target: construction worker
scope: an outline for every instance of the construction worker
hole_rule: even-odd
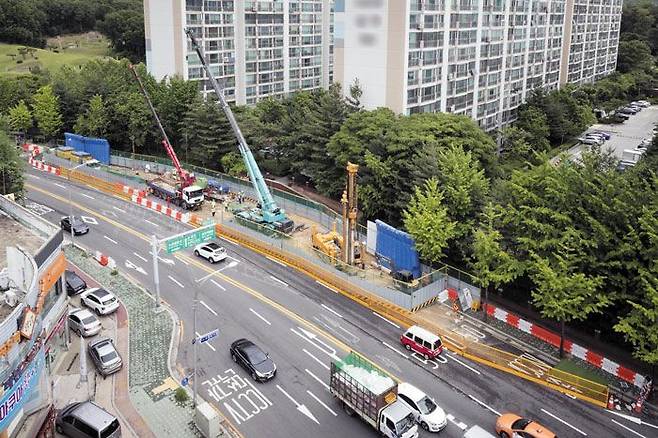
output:
[[[212,217],[215,217],[216,209],[216,204],[214,198],[211,202],[211,213]]]

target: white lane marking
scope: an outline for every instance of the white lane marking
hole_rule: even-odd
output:
[[[284,267],[288,267],[285,264],[271,257],[267,256],[266,257],[266,258],[273,262],[278,264]]]
[[[145,262],[148,262],[148,260],[137,253],[135,252],[132,253],[136,256],[137,256],[137,257]]]
[[[29,174],[27,175],[36,179],[40,179],[41,178],[35,175]]]
[[[214,280],[212,278],[210,281],[216,286],[223,290],[224,291],[226,291],[226,289],[221,285]]]
[[[339,291],[332,287],[325,284],[324,283],[317,280],[315,282],[320,285],[338,294],[339,292]]]
[[[211,308],[202,300],[198,301],[209,311],[214,315],[217,316],[219,315]]]
[[[401,356],[405,358],[408,358],[408,356],[404,353],[401,352],[396,348],[384,341],[382,341],[383,345],[384,345],[395,352]]]
[[[205,342],[204,345],[208,346],[212,351],[216,351],[216,350],[209,342]],[[197,338],[201,336],[198,332],[196,332],[195,331]]]
[[[342,327],[343,326],[338,325],[339,330],[340,329],[351,336],[358,342],[359,338],[355,335]]]
[[[249,308],[250,311],[259,318],[267,324],[270,325],[272,324],[265,318],[257,312],[251,308]]]
[[[447,357],[455,361],[463,366],[468,369],[479,375],[481,374],[480,371],[479,371],[465,363],[455,357],[451,354],[449,354],[448,352]]]
[[[319,425],[320,424],[318,421],[306,406],[303,404],[298,403],[295,399],[286,392],[281,386],[277,384],[276,386],[289,400],[295,404],[297,410],[301,413],[309,418]]]
[[[318,363],[326,369],[328,370],[330,369],[329,366],[324,363],[307,350],[304,348],[301,350],[303,351]]]
[[[462,422],[460,422],[456,424],[461,430],[465,430],[468,426],[464,423]]]
[[[271,275],[270,274],[270,278],[277,282],[281,284],[285,287],[288,287],[288,284],[281,280]]]
[[[160,226],[159,225],[155,223],[148,220],[149,219],[144,219],[145,222],[147,222],[152,225],[156,227]]]
[[[123,213],[126,213],[126,211],[118,207],[114,206],[113,207],[114,209]]]
[[[172,282],[176,283],[179,287],[184,288],[184,285],[182,284],[170,275],[168,275],[168,277]]]
[[[158,256],[158,259],[164,263],[171,266],[175,265],[175,262],[171,259],[169,259]]]
[[[557,420],[566,425],[570,427],[584,436],[587,436],[587,434],[569,423],[563,420],[557,416],[549,412],[542,408],[541,407],[541,411]]]
[[[58,183],[52,183],[55,185],[63,189],[66,189],[66,186],[63,185]]]
[[[295,334],[311,344],[319,350],[323,352],[333,359],[337,361],[341,360],[336,354],[336,350],[326,343],[319,337],[314,333],[302,328],[298,326],[297,328],[303,333],[299,332],[293,328],[289,329]]]
[[[90,199],[95,200],[95,198],[89,195],[82,193],[79,194],[82,196],[84,196]]]
[[[147,275],[147,272],[142,268],[136,265],[129,260],[126,260],[125,262],[125,266],[130,269],[133,269],[145,275]]]
[[[400,326],[389,320],[376,312],[373,311],[372,313],[376,316],[380,318],[393,326],[399,329],[400,329]]]
[[[332,414],[335,416],[337,416],[339,415],[330,408],[315,395],[309,390],[307,390],[307,393]]]
[[[467,396],[477,403],[490,411],[498,416],[502,415],[497,411],[489,406],[483,402],[479,400],[470,394]]]
[[[646,438],[645,436],[635,431],[620,423],[613,419],[611,419],[612,422],[625,429],[642,438]]]
[[[114,240],[105,235],[103,237],[107,240],[115,244],[118,244],[117,241]]]
[[[322,307],[328,311],[332,313],[340,318],[343,318],[343,316],[334,310],[323,304],[321,304],[321,308]]]
[[[181,262],[187,266],[189,266],[189,263],[182,258],[178,256],[175,257]]]
[[[325,382],[310,371],[309,370],[305,368],[305,372],[306,372],[323,386],[324,386],[327,391],[329,391],[329,387]]]
[[[621,417],[636,424],[648,426],[652,428],[658,429],[658,425],[655,425],[645,422],[639,418],[630,415],[626,415],[622,413],[614,411],[608,411],[611,413]]]
[[[84,222],[90,224],[98,225],[98,221],[95,218],[91,217],[84,216],[80,216],[80,219]]]

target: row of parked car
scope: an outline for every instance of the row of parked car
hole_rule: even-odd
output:
[[[604,131],[596,130],[594,131],[588,132],[579,138],[577,139],[582,143],[588,145],[592,145],[601,146],[604,142],[608,140],[612,137],[611,133]]]

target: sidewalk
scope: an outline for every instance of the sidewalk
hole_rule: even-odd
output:
[[[100,265],[91,257],[84,257],[79,249],[66,248],[67,259],[77,267],[90,287],[97,282],[117,295],[123,304],[115,317],[105,317],[101,319],[107,335],[113,338],[125,364],[123,370],[106,379],[97,376],[93,364],[89,360],[89,391],[84,384],[79,385],[79,336],[71,334],[72,343],[69,350],[58,366],[56,380],[57,408],[71,400],[81,400],[89,397],[119,417],[122,424],[123,436],[141,438],[172,436],[183,438],[202,436],[193,424],[193,411],[190,400],[182,405],[175,402],[174,393],[179,386],[177,379],[173,377],[171,359],[176,357],[175,350],[177,345],[178,323],[174,314],[168,308],[158,314],[153,312],[153,298],[122,275],[112,275],[110,269]],[[223,436],[230,436],[225,429]],[[107,329],[113,330],[115,334],[110,334]]]

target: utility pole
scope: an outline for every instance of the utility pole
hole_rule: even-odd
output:
[[[194,364],[193,379],[193,409],[196,409],[197,405],[197,364],[198,360],[197,351],[198,346],[197,337],[197,318],[198,296],[198,291],[200,286],[195,288],[195,293],[193,303],[193,336],[195,337],[195,341],[193,345],[193,360]]]
[[[159,280],[158,259],[159,243],[156,235],[152,235],[152,252],[153,262],[154,282],[156,294],[156,298],[154,310],[156,312],[161,311],[160,292]]]

